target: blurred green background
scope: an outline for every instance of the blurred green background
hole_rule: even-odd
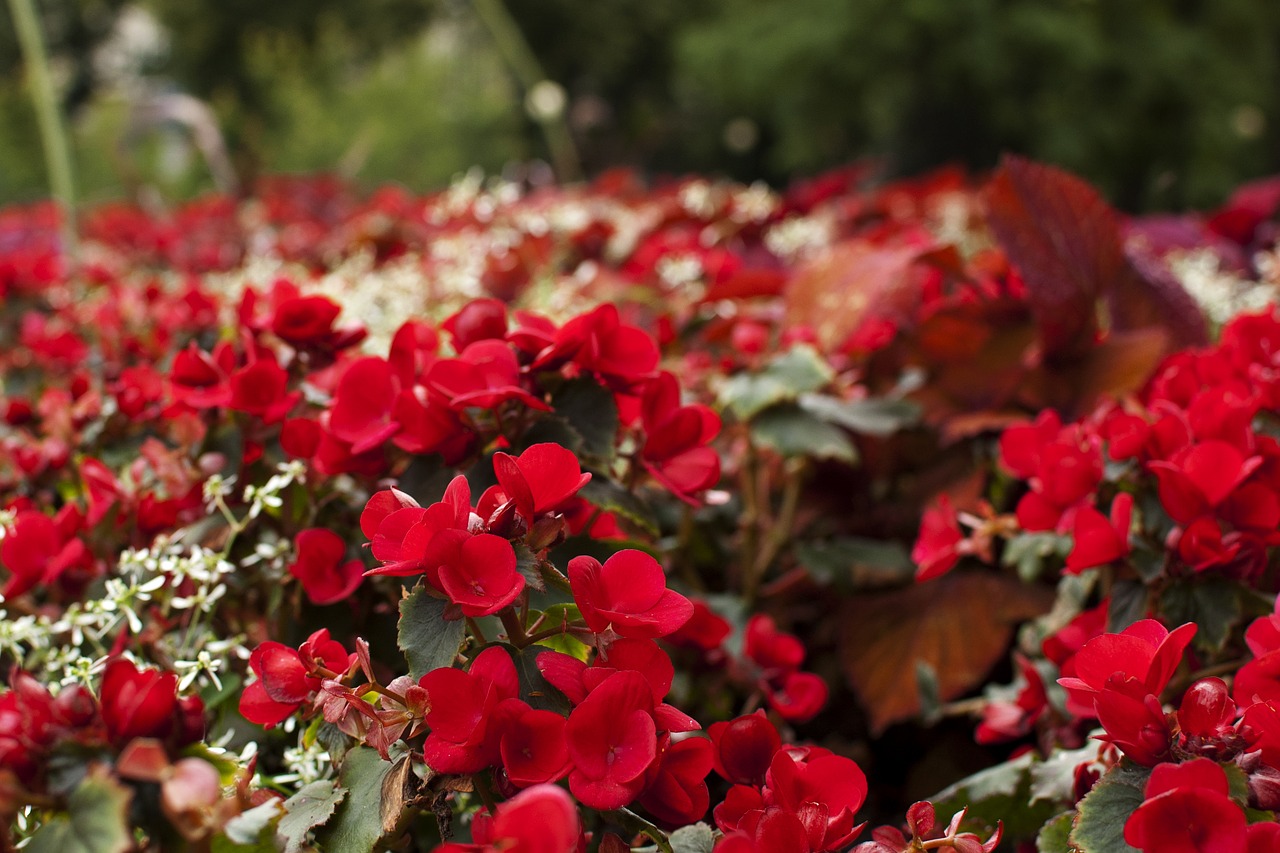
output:
[[[1280,4],[1274,0],[360,0],[36,0],[72,132],[79,194],[90,202],[151,189],[171,200],[214,187],[214,178],[193,137],[226,150],[227,167],[247,187],[257,174],[334,171],[367,186],[396,181],[418,191],[439,187],[474,164],[494,173],[537,157],[591,176],[613,166],[635,166],[649,176],[695,171],[777,183],[861,158],[876,158],[891,177],[954,161],[985,169],[1006,149],[1062,165],[1087,177],[1123,208],[1141,210],[1214,206],[1239,182],[1280,170]],[[0,201],[30,200],[48,193],[38,134],[11,20],[0,26]],[[573,156],[549,148],[543,125],[572,138]]]

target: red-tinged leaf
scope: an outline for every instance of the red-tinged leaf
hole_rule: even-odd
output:
[[[921,707],[916,675],[917,663],[924,662],[936,672],[941,701],[949,701],[972,689],[1005,654],[1016,624],[1043,613],[1052,603],[1053,593],[1000,574],[954,573],[937,580],[889,592],[864,594],[849,602],[844,609],[841,656],[846,678],[863,699],[874,733],[918,713]]]
[[[989,225],[1012,263],[1019,269],[1025,281],[1047,361],[1068,360],[1086,351],[1093,343],[1098,330],[1097,300],[1131,272],[1122,246],[1119,217],[1098,192],[1082,180],[1059,169],[1008,155],[985,191]]]
[[[711,284],[701,302],[705,303],[726,299],[738,300],[759,297],[776,297],[781,293],[787,282],[787,274],[784,270],[755,268],[739,270],[724,281]]]
[[[1020,399],[1025,405],[1036,408],[1054,408],[1069,417],[1079,417],[1090,411],[1099,399],[1105,397],[1120,397],[1138,390],[1144,385],[1169,349],[1170,333],[1159,327],[1152,326],[1128,331],[1114,331],[1104,340],[1095,346],[1076,363],[1060,367],[1044,382]]]
[[[1208,341],[1207,328],[1204,316],[1198,305],[1173,275],[1164,262],[1135,249],[1128,252],[1130,273],[1118,282],[1109,295],[1109,309],[1113,331],[1135,330],[1145,327],[1158,326],[1169,333],[1168,349],[1205,345]]]
[[[785,296],[788,324],[811,327],[824,348],[834,348],[845,342],[865,320],[876,317],[904,323],[913,317],[918,296],[910,285],[909,268],[922,252],[919,246],[883,247],[866,240],[855,239],[835,245],[821,256],[799,268],[786,287]]]

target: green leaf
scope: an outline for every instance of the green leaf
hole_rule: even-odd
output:
[[[682,827],[671,833],[669,840],[674,853],[711,853],[715,842],[714,834],[710,826],[702,822]]]
[[[33,835],[24,850],[30,853],[125,853],[134,847],[132,834],[127,818],[132,792],[104,773],[86,777],[71,794],[68,801],[68,812],[51,818]]]
[[[345,790],[335,786],[332,780],[320,780],[307,785],[284,802],[285,813],[281,818],[276,830],[276,838],[284,853],[300,853],[306,846],[312,829],[325,823],[334,813],[346,794]]]
[[[979,772],[950,786],[931,799],[939,816],[944,818],[968,806],[968,812],[961,828],[986,837],[993,833],[998,823],[1003,822],[1005,839],[1009,842],[1033,840],[1046,821],[1061,810],[1061,804],[1046,801],[1032,802],[1031,789],[1032,769],[1037,760],[1028,754]]]
[[[546,681],[536,666],[537,655],[547,651],[547,647],[536,644],[521,650],[506,644],[499,644],[510,654],[516,667],[520,689],[520,698],[535,709],[550,710],[567,716],[572,707],[568,699],[556,688]]]
[[[1046,760],[1034,762],[1030,769],[1031,777],[1031,802],[1047,801],[1056,805],[1065,806],[1073,803],[1074,795],[1074,770],[1078,765],[1095,760],[1097,755],[1097,745],[1092,743],[1084,747],[1074,750],[1055,749]]]
[[[465,624],[462,620],[448,621],[443,617],[448,602],[430,595],[425,587],[420,586],[399,603],[398,645],[405,655],[409,665],[410,675],[415,681],[431,670],[452,665],[465,639]]]
[[[1146,617],[1148,596],[1147,589],[1142,583],[1128,580],[1115,581],[1112,587],[1111,600],[1108,611],[1107,632],[1119,633],[1130,625]]]
[[[606,465],[613,458],[619,423],[619,417],[613,393],[590,378],[579,378],[562,384],[552,395],[551,404],[557,416],[565,420],[577,435],[581,436],[582,442],[579,452]]]
[[[575,636],[564,632],[538,641],[537,646],[544,646],[586,662],[592,648]],[[538,632],[559,627],[580,619],[581,615],[577,605],[569,603],[551,605],[543,611],[543,619],[539,627]]]
[[[856,571],[865,570],[885,579],[909,580],[915,570],[906,549],[898,542],[850,536],[825,540],[800,542],[793,548],[797,561],[820,582],[831,583],[847,588],[854,586]]]
[[[1045,532],[1022,533],[1009,540],[1004,549],[1001,561],[1004,566],[1017,566],[1019,577],[1025,582],[1031,582],[1039,578],[1042,573],[1045,560],[1051,557],[1063,559],[1069,554],[1072,547],[1071,537]]]
[[[1210,654],[1222,651],[1234,627],[1241,622],[1244,614],[1238,584],[1223,578],[1210,577],[1198,582],[1180,579],[1167,587],[1160,598],[1160,610],[1171,625],[1194,622],[1199,626],[1194,641],[1197,648]]]
[[[649,507],[635,494],[609,479],[597,473],[579,492],[579,496],[594,506],[614,514],[653,535],[658,535],[658,526]]]
[[[339,783],[349,793],[338,808],[334,818],[317,833],[322,849],[331,853],[370,853],[383,834],[381,808],[383,780],[394,766],[389,762],[383,761],[376,750],[362,746],[351,749],[346,756],[339,773]]]
[[[857,462],[857,453],[851,441],[843,430],[823,421],[794,405],[788,404],[772,407],[761,413],[752,421],[751,430],[755,443],[771,448],[786,457],[808,457],[822,459],[833,459],[853,464]]]
[[[878,398],[855,400],[844,400],[820,394],[802,394],[799,398],[800,407],[825,421],[838,425],[859,434],[884,437],[918,424],[922,410],[918,404],[905,400]]]
[[[540,561],[530,548],[522,542],[518,542],[513,545],[517,558],[516,571],[524,577],[527,586],[536,592],[545,592],[546,584],[540,570]]]
[[[1070,853],[1071,847],[1069,838],[1074,818],[1074,812],[1068,811],[1054,817],[1044,824],[1036,840],[1038,853]]]
[[[657,826],[625,808],[600,812],[603,818],[621,827],[630,835],[644,835],[655,843],[659,851],[663,853],[674,853],[672,844],[667,837]]]
[[[1151,769],[1141,767],[1126,759],[1105,774],[1078,804],[1079,814],[1069,840],[1083,853],[1138,853],[1123,838],[1124,825],[1130,815],[1144,800],[1143,791]]]
[[[834,379],[834,371],[816,350],[806,345],[798,345],[772,360],[761,372],[737,374],[724,383],[718,396],[721,407],[728,409],[742,421],[750,420],[762,411],[777,404],[795,401],[802,394],[820,389]]]
[[[270,834],[264,838],[264,833],[281,813],[283,807],[280,801],[272,799],[264,802],[258,806],[244,811],[227,822],[224,828],[225,837],[230,844],[237,846],[231,849],[257,849],[265,842],[270,846]]]

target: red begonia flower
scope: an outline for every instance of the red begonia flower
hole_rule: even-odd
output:
[[[366,357],[353,362],[345,371],[338,383],[328,415],[328,429],[339,439],[350,444],[353,453],[358,454],[377,447],[390,438],[401,428],[392,417],[392,409],[399,391],[399,383],[387,361],[376,357]]]
[[[351,666],[352,658],[338,642],[331,639],[327,629],[320,629],[312,634],[297,650],[273,641],[264,642],[251,653],[249,664],[259,679],[248,685],[240,697],[239,708],[242,715],[249,721],[268,728],[274,727],[293,713],[319,689],[322,681],[321,668],[341,675]]]
[[[1013,426],[1005,429],[999,440],[1000,460],[1002,466],[1017,477],[1026,480],[1037,475],[1040,465],[1040,459],[1044,447],[1056,439],[1061,429],[1061,420],[1055,410],[1046,409],[1030,424]]]
[[[91,557],[82,540],[73,534],[60,531],[58,521],[35,510],[24,510],[16,514],[13,526],[0,543],[0,560],[11,575],[1,591],[5,598],[14,598],[39,585],[46,586],[53,583],[69,569],[78,565],[89,565]]]
[[[1193,445],[1176,454],[1168,461],[1149,462],[1149,468],[1157,474],[1160,501],[1170,517],[1180,524],[1187,524],[1218,506],[1251,474],[1263,463],[1261,457],[1255,456],[1246,457],[1239,449],[1222,440],[1206,440]]]
[[[781,738],[776,728],[762,711],[739,717],[731,721],[713,723],[707,730],[714,748],[713,757],[715,770],[726,780],[739,785],[762,785],[767,771],[774,756],[781,747]]]
[[[739,823],[739,828],[723,836],[715,847],[713,853],[811,853],[808,831],[797,815],[784,809],[773,806],[749,811]]]
[[[827,702],[829,690],[824,679],[816,674],[807,672],[792,672],[772,681],[765,689],[767,703],[785,719],[791,722],[802,723],[810,720],[820,712]]]
[[[586,806],[597,809],[615,809],[629,804],[639,795],[645,784],[645,772],[657,755],[657,732],[653,716],[652,688],[638,672],[625,671],[616,673],[599,685],[570,713],[566,731],[573,768],[569,777],[570,790]]]
[[[437,853],[577,853],[583,835],[577,809],[571,798],[562,788],[549,784],[542,784],[528,788],[498,806],[493,816],[478,814],[472,823],[472,844],[449,842],[436,847]]]
[[[193,408],[208,408],[226,405],[230,397],[228,375],[234,367],[235,355],[230,346],[224,343],[218,345],[212,354],[206,353],[193,343],[175,356],[169,375],[171,393],[174,399]]]
[[[492,534],[472,534],[463,530],[450,529],[437,532],[431,539],[424,553],[429,578],[434,574],[442,591],[469,617],[489,616],[511,604],[525,588],[525,578],[516,570],[517,558],[510,541]]]
[[[1134,761],[1145,766],[1154,766],[1168,755],[1171,742],[1171,733],[1166,715],[1157,696],[1149,692],[1145,684],[1134,677],[1117,673],[1109,678],[1105,688],[1094,696],[1095,713],[1105,732],[1099,739],[1115,745]]]
[[[541,411],[549,411],[551,407],[523,387],[519,363],[510,345],[501,340],[483,340],[470,344],[455,358],[436,361],[425,375],[426,384],[448,401],[449,407],[457,411],[472,407],[491,410],[510,400],[517,400],[529,408]]]
[[[517,511],[529,522],[539,515],[557,510],[570,501],[591,479],[591,473],[582,473],[578,459],[571,451],[555,443],[541,443],[530,446],[518,458],[499,451],[493,458],[494,472],[504,492],[515,503]]]
[[[675,670],[670,658],[653,640],[620,638],[609,645],[606,652],[597,655],[591,666],[584,669],[581,675],[584,688],[589,692],[615,673],[621,671],[635,671],[644,676],[652,690],[654,704],[661,703],[670,690]]]
[[[1158,696],[1167,684],[1197,629],[1195,623],[1187,623],[1170,632],[1156,620],[1147,619],[1136,622],[1120,633],[1104,634],[1087,641],[1074,658],[1075,676],[1060,678],[1059,682],[1067,691],[1072,713],[1090,716],[1095,695],[1106,688],[1109,679],[1116,674],[1133,677],[1145,685],[1147,692]]]
[[[309,295],[285,299],[276,306],[271,322],[271,332],[291,346],[301,348],[325,343],[332,336],[334,323],[341,312],[341,306],[323,295]]]
[[[639,802],[661,823],[672,827],[681,826],[699,821],[706,815],[710,805],[709,791],[705,780],[712,768],[714,750],[709,740],[699,737],[691,737],[672,744],[669,738],[664,738],[669,745],[660,754],[646,775],[647,783]]]
[[[707,653],[716,653],[732,632],[732,627],[728,621],[714,611],[704,602],[698,599],[692,599],[693,613],[689,621],[674,633],[665,638],[668,643],[695,648]]]
[[[1190,686],[1183,696],[1176,716],[1181,735],[1185,739],[1189,739],[1193,746],[1204,742],[1221,740],[1234,731],[1234,721],[1237,715],[1237,706],[1232,700],[1225,682],[1220,677],[1201,678]]]
[[[515,666],[509,654],[501,647],[491,647],[478,654],[467,671],[450,667],[440,668],[427,673],[419,680],[419,686],[426,690],[431,702],[425,719],[431,730],[423,746],[424,757],[428,765],[438,773],[474,774],[500,761],[501,727],[495,713],[498,705],[506,700],[518,700],[519,687]]]
[[[570,360],[582,370],[595,373],[611,384],[627,387],[651,375],[659,362],[659,351],[653,338],[642,329],[622,323],[616,305],[606,303],[587,313],[571,319],[555,333],[553,343],[537,355],[532,367],[541,370],[556,369]]]
[[[287,392],[288,374],[271,356],[258,358],[247,365],[234,371],[229,378],[230,394],[226,404],[229,408],[256,416],[265,423],[272,424],[280,422],[301,397],[300,392]]]
[[[1205,758],[1198,758],[1182,764],[1161,764],[1153,770],[1146,786],[1144,801],[1125,822],[1124,838],[1127,843],[1147,853],[1224,853],[1247,850],[1247,821],[1243,810],[1230,799],[1227,775],[1217,763]]]
[[[552,711],[528,709],[504,723],[500,741],[500,754],[503,768],[509,780],[518,787],[556,781],[568,774],[571,766],[566,735],[566,718]]]
[[[805,657],[805,648],[796,636],[779,630],[774,619],[766,614],[756,614],[748,620],[745,632],[744,653],[758,665],[767,677],[793,672],[799,668]]]
[[[296,558],[288,568],[289,573],[302,583],[304,592],[313,603],[320,605],[330,604],[345,599],[359,586],[364,574],[364,567],[360,560],[345,560],[346,546],[341,537],[332,531],[324,528],[312,528],[301,531],[295,538]]]
[[[583,556],[572,559],[568,566],[568,575],[574,598],[587,625],[593,632],[601,633],[611,627],[619,636],[648,639],[666,636],[685,624],[692,615],[693,606],[685,597],[667,588],[665,574],[660,564],[651,556],[641,551],[628,549],[616,553],[602,564],[593,557]]]
[[[1238,705],[1245,708],[1256,702],[1268,702],[1280,700],[1280,651],[1267,653],[1245,664],[1236,672],[1233,682],[1233,697]]]
[[[663,372],[647,385],[641,399],[641,414],[645,440],[641,456],[645,468],[661,483],[682,499],[691,500],[691,496],[715,485],[720,478],[720,460],[715,450],[708,446],[721,429],[721,418],[708,407],[699,404],[681,405],[679,386],[673,374]]]
[[[1133,499],[1128,493],[1121,493],[1114,498],[1109,519],[1091,506],[1080,507],[1075,513],[1074,520],[1072,549],[1066,560],[1067,573],[1077,574],[1087,569],[1108,564],[1126,557],[1131,552],[1128,539],[1132,513]]]
[[[799,761],[786,750],[781,750],[775,756],[770,766],[764,791],[765,802],[799,815],[805,826],[811,849],[817,851],[835,850],[848,844],[863,827],[854,825],[854,816],[865,800],[868,788],[865,776],[857,764],[850,759],[832,754],[822,754]]]
[[[455,350],[462,351],[476,342],[488,340],[504,340],[507,329],[507,311],[505,303],[497,299],[484,298],[471,300],[460,310],[443,321],[441,325],[452,336]]]
[[[918,582],[940,577],[950,571],[961,558],[961,547],[965,537],[959,525],[957,514],[947,495],[941,495],[937,502],[926,509],[922,518],[918,536],[911,553],[911,559],[917,566],[915,577]]]
[[[166,738],[173,730],[178,707],[176,674],[152,669],[140,670],[127,658],[115,658],[107,664],[103,677],[100,695],[101,716],[111,742],[121,745],[137,737]]]

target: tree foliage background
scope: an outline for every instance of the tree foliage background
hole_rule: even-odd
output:
[[[653,174],[701,171],[777,182],[863,157],[877,158],[888,175],[909,174],[949,161],[985,169],[1006,149],[1062,165],[1094,181],[1123,208],[1144,209],[1213,205],[1236,183],[1280,169],[1280,4],[1259,0],[613,0],[505,0],[505,8],[546,76],[569,94],[565,116],[588,174],[622,164]],[[101,45],[111,42],[122,14],[144,9],[158,24],[164,43],[136,69],[133,84],[188,92],[211,104],[241,172],[338,169],[370,184],[394,179],[425,190],[472,164],[491,170],[546,153],[537,127],[524,112],[524,81],[513,74],[512,46],[495,40],[471,0],[282,0],[269,4],[229,0],[38,0],[77,136],[82,181],[93,196],[119,192],[115,147],[128,115],[128,87],[101,77]],[[44,193],[44,178],[10,24],[0,29],[0,198],[30,198]],[[197,162],[167,178],[174,193],[193,192],[206,180]],[[172,129],[159,128],[154,145],[173,147]]]

